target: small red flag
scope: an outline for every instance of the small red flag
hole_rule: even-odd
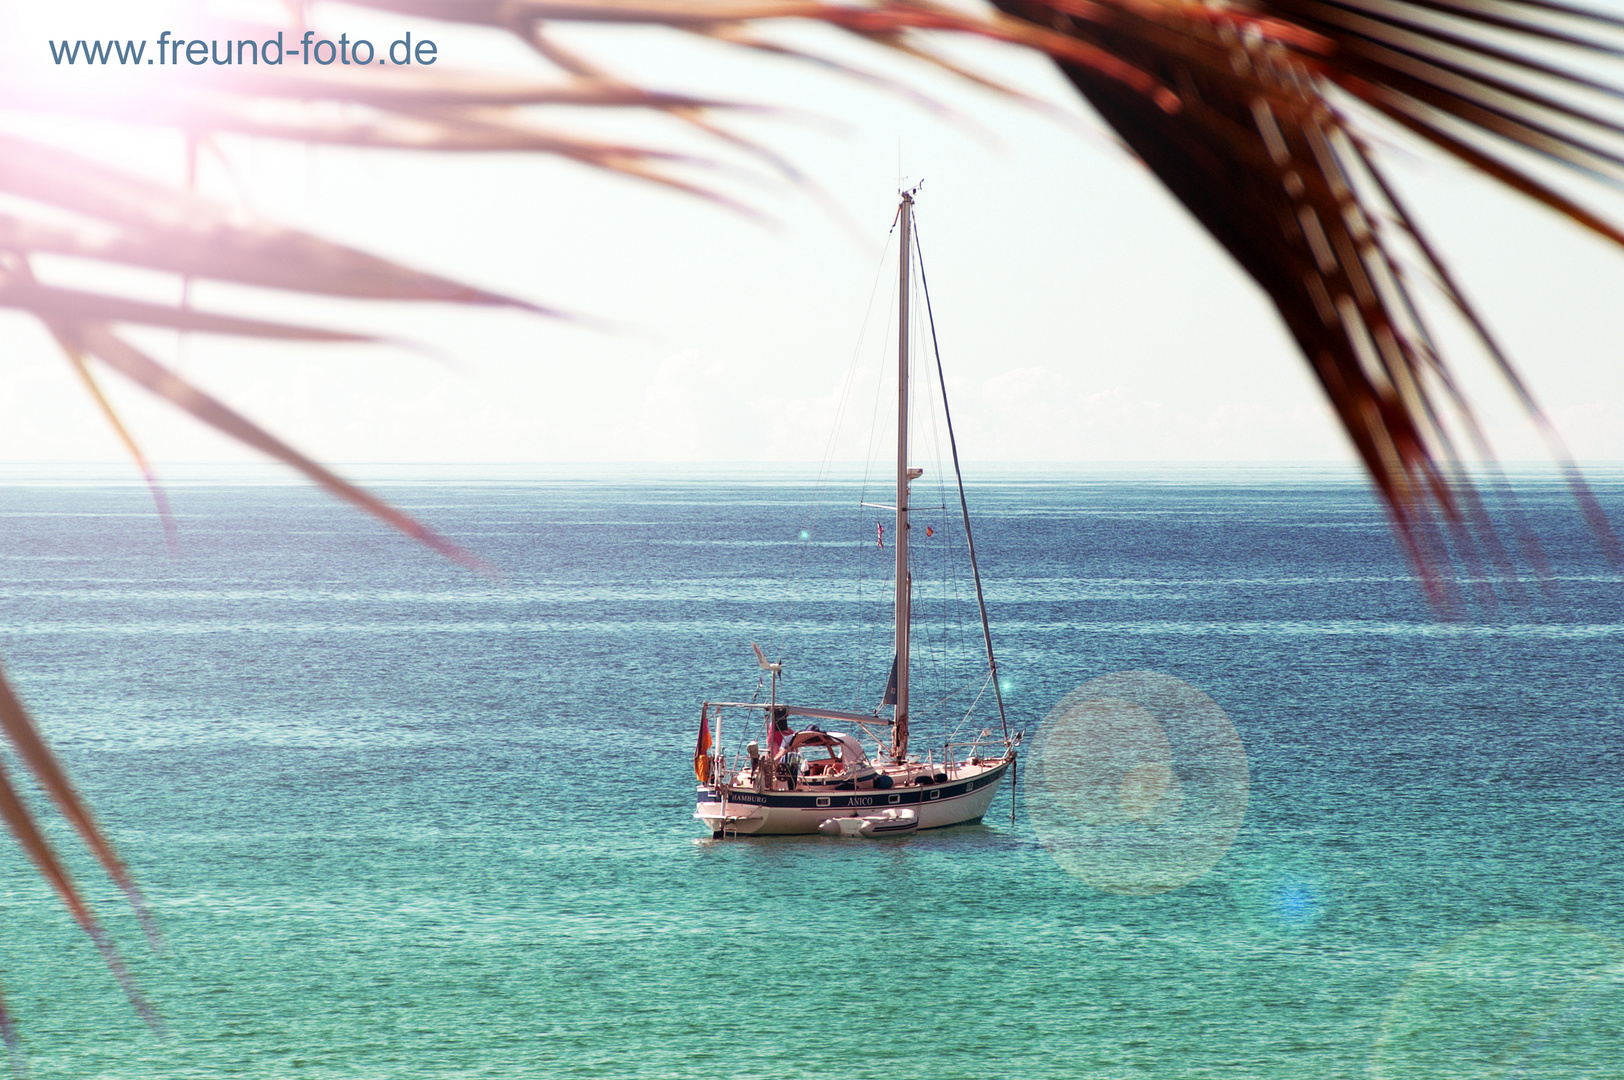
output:
[[[884,547],[884,526],[882,522],[877,525],[878,541],[878,546],[882,548]]]
[[[927,538],[933,536],[933,528],[927,525],[926,534]]]
[[[697,779],[702,784],[710,784],[711,764],[709,753],[711,746],[711,735],[704,708],[702,708],[701,724],[694,759],[694,766]]]

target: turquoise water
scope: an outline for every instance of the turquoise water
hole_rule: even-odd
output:
[[[438,482],[420,475],[380,489],[503,568],[494,580],[464,573],[301,487],[214,482],[173,489],[183,550],[167,556],[145,492],[123,484],[11,484],[0,502],[0,656],[150,897],[168,946],[157,955],[84,857],[73,862],[168,1027],[155,1038],[14,846],[0,847],[0,978],[34,1077],[892,1076],[1105,1077],[1624,1076],[1624,577],[1603,563],[1562,491],[1530,481],[1524,507],[1549,549],[1558,589],[1451,626],[1433,620],[1361,481],[1332,474],[1002,473],[970,492],[1013,719],[1029,731],[1072,688],[1111,671],[1157,670],[1201,688],[1225,709],[1245,745],[1251,780],[1245,822],[1228,853],[1195,883],[1149,898],[1102,893],[1060,870],[1004,789],[983,825],[881,842],[802,838],[713,843],[691,816],[697,703],[754,692],[753,639],[786,658],[786,693],[810,702],[871,705],[888,663],[873,522],[844,535],[808,510],[810,478],[759,473],[600,471]],[[1624,483],[1602,478],[1601,499],[1624,521]],[[857,489],[834,485],[824,504],[848,507]]]

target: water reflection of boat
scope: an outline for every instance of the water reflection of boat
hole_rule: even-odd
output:
[[[997,701],[1002,737],[994,740],[987,731],[965,744],[945,743],[941,759],[909,753],[910,628],[912,581],[909,569],[909,486],[923,471],[909,466],[909,370],[908,307],[912,252],[913,192],[906,192],[899,207],[900,251],[896,504],[892,544],[895,553],[894,660],[884,699],[871,713],[814,708],[778,701],[780,666],[755,648],[758,665],[772,676],[769,702],[705,702],[695,760],[699,799],[695,816],[717,837],[822,833],[835,836],[881,837],[981,821],[1016,756],[1016,743],[1006,722],[961,476],[958,491],[987,660],[985,679]],[[722,745],[724,714],[741,711],[747,732],[762,731],[762,739],[749,741],[743,754],[729,760]],[[871,759],[856,735],[821,728],[828,723],[858,729],[876,745]],[[801,731],[793,728],[792,717],[814,721]],[[952,463],[959,472],[955,443]]]

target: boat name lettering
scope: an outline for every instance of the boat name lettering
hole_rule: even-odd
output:
[[[873,805],[874,801],[873,797],[869,796],[851,797],[847,805],[856,806],[864,806]]]

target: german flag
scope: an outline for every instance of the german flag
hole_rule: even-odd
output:
[[[698,781],[703,784],[710,784],[711,764],[710,759],[711,737],[705,709],[702,707],[701,721],[694,759],[694,768]]]

